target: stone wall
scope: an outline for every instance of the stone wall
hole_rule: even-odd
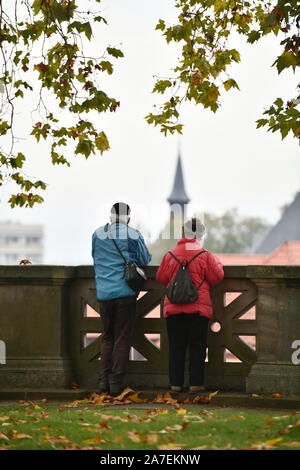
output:
[[[97,313],[99,308],[95,293],[94,271],[92,266],[80,266],[76,267],[23,265],[25,266],[0,266],[0,341],[5,342],[6,356],[5,364],[0,362],[0,388],[10,389],[69,388],[71,381],[77,382],[80,387],[92,390],[97,388],[97,381],[101,343],[101,321]],[[209,326],[217,324],[218,330],[209,328],[208,347],[208,361],[206,365],[206,385],[211,389],[240,390],[250,393],[282,393],[288,395],[300,395],[300,366],[292,362],[292,356],[300,359],[292,345],[296,340],[300,340],[300,266],[226,266],[224,281],[211,289],[215,317]],[[146,267],[148,277],[145,294],[138,300],[137,313],[132,345],[144,360],[130,360],[128,371],[128,385],[144,388],[168,387],[168,344],[164,320],[162,315],[163,289],[155,280],[156,266]],[[158,335],[159,347],[155,346],[146,334]],[[227,361],[229,351],[236,362]],[[154,309],[158,310],[158,317],[150,316]],[[96,340],[87,341],[93,332]],[[246,337],[256,340],[247,344]],[[87,314],[92,308],[93,316]]]

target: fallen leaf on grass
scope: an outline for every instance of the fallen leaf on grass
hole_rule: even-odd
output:
[[[265,444],[270,445],[275,445],[283,439],[281,437],[277,437],[279,438],[276,438],[266,441]]]
[[[217,449],[216,446],[212,445],[203,445],[201,446],[200,446],[193,448],[189,449],[192,450],[199,450],[212,449],[216,450]]]
[[[175,407],[179,407],[178,400],[173,398],[169,392],[168,392],[164,394],[158,393],[156,397],[151,403],[163,403],[175,406]]]
[[[97,433],[102,433],[105,432],[101,429],[99,429],[88,427],[85,429],[90,432]]]
[[[56,442],[60,443],[64,443],[68,444],[71,442],[65,437],[67,436],[61,435],[53,436],[48,434],[48,432],[46,432],[43,437],[44,437],[44,442],[48,442],[52,444],[56,443]]]
[[[182,444],[171,443],[171,442],[167,444],[162,444],[157,447],[157,449],[162,450],[180,450],[184,447],[183,446]]]
[[[166,426],[166,428],[164,428],[165,431],[170,432],[175,431],[179,431],[183,429],[183,426],[178,424],[174,424],[173,426]]]
[[[299,419],[296,423],[288,425],[286,428],[280,430],[279,433],[281,434],[285,434],[289,433],[292,429],[297,427],[300,426],[300,421]]]
[[[142,441],[140,436],[134,429],[133,431],[129,431],[127,434],[127,437],[135,443],[141,443]]]
[[[145,403],[149,400],[139,397],[139,393],[141,392],[137,392],[133,394],[128,397],[128,399],[134,403]]]
[[[122,442],[123,440],[122,436],[115,436],[113,440],[115,442]]]
[[[86,448],[83,448],[76,444],[70,444],[72,445],[63,446],[63,449],[66,450],[82,450]],[[88,448],[92,450],[95,448]]]
[[[156,444],[158,441],[158,434],[156,433],[152,434],[150,434],[146,435],[146,442],[151,445]]]
[[[244,448],[241,450],[269,450],[276,449],[276,445],[283,439],[281,438],[274,438],[276,439],[269,440],[265,442],[254,442],[251,446],[251,447]]]
[[[3,421],[12,420],[12,418],[7,416],[1,416],[0,419],[0,421]]]
[[[261,395],[253,393],[249,395],[251,396],[249,397],[254,398],[258,398],[263,397],[263,394],[259,394]]]
[[[211,402],[212,397],[218,394],[219,390],[213,392],[208,395],[196,395],[193,400],[193,402],[194,404],[199,403],[204,403],[206,404]]]
[[[156,408],[152,410],[146,410],[146,414],[148,415],[159,414],[168,414],[168,409],[158,409]]]
[[[291,442],[284,442],[279,445],[284,446],[292,447],[299,448],[300,448],[300,442],[298,441],[293,441]]]
[[[33,436],[29,435],[22,433],[15,433],[12,435],[12,439],[32,439],[32,437]]]
[[[5,434],[0,432],[0,439],[9,440],[9,439]]]
[[[122,401],[129,393],[134,392],[131,388],[127,387],[121,394],[116,397],[115,396],[115,400],[120,401]]]
[[[187,412],[187,410],[183,408],[179,408],[175,413],[177,415],[185,415]]]
[[[272,392],[271,397],[276,398],[281,398],[284,396],[282,394],[278,393],[273,393]]]
[[[184,421],[182,426],[182,430],[183,430],[187,429],[185,428],[189,426],[190,422],[186,421]]]

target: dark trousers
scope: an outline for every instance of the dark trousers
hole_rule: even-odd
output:
[[[182,313],[169,315],[166,320],[169,344],[169,372],[170,384],[174,386],[184,386],[184,375],[186,351],[189,350],[189,386],[199,386],[204,384],[204,369],[206,353],[207,335],[208,325],[209,319],[198,314],[188,314]]]
[[[131,342],[131,337],[136,311],[136,297],[131,296],[104,301],[99,301],[101,318],[103,327],[103,332],[101,336],[101,353],[99,382],[101,387],[105,387],[109,384],[111,392],[119,389],[122,385],[123,380],[127,370],[128,361]]]

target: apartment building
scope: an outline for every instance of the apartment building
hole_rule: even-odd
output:
[[[43,264],[43,252],[44,248],[43,244],[44,238],[43,225],[36,225],[8,222],[0,222],[0,264],[9,265],[19,264],[21,260],[28,259],[33,264]]]

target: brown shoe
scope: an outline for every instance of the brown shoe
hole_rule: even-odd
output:
[[[189,388],[189,392],[194,393],[201,392],[205,391],[205,387],[202,385],[200,386],[190,386]]]

